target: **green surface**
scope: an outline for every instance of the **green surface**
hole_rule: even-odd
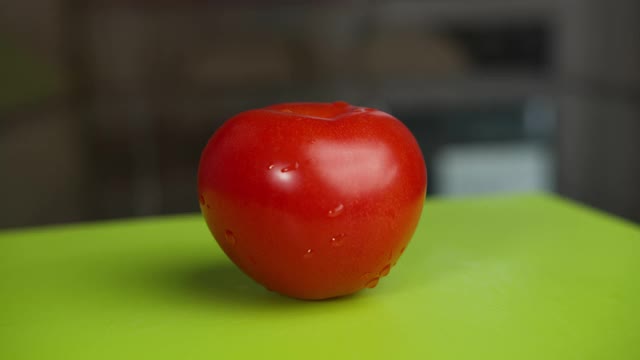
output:
[[[209,234],[200,215],[1,232],[0,237],[0,359],[130,359],[157,358],[212,359],[253,358],[328,359],[333,358],[392,359],[640,359],[640,227],[549,196],[525,195],[508,197],[454,200],[428,200],[420,227],[400,262],[378,287],[347,298],[321,302],[302,302],[270,293],[244,276],[229,263]]]

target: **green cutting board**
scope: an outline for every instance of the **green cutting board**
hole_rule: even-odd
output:
[[[315,302],[293,300],[264,290],[236,269],[220,251],[199,215],[164,217],[0,232],[0,359],[302,359],[640,359],[640,227],[545,194],[512,196],[453,200],[428,199],[421,222],[413,240],[393,272],[374,289],[336,300]]]

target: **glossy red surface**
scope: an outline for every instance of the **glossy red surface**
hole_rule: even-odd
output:
[[[345,295],[376,284],[379,278],[388,274],[412,236],[421,213],[426,189],[426,170],[419,146],[410,132],[402,123],[390,115],[380,111],[352,106],[343,102],[330,103],[302,103],[282,104],[241,113],[228,121],[212,136],[202,154],[198,176],[198,187],[202,211],[210,230],[229,258],[251,277],[268,288],[290,296],[308,299],[318,299]]]

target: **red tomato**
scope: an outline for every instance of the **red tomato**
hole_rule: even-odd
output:
[[[426,188],[426,170],[419,146],[409,130],[394,117],[378,110],[352,106],[344,102],[329,103],[288,103],[244,112],[228,120],[210,139],[201,156],[198,175],[198,185],[201,209],[210,230],[220,246],[232,261],[254,280],[271,290],[293,297],[305,299],[321,299],[351,294],[365,287],[374,288],[381,277],[386,276],[403,252],[414,232],[422,211]]]

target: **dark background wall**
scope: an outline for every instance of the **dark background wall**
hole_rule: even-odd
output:
[[[353,1],[331,2],[289,1],[129,1],[7,0],[0,4],[0,227],[7,227],[196,211],[195,176],[199,154],[209,136],[225,119],[242,110],[285,101],[344,101],[388,110],[406,123],[420,141],[430,172],[430,195],[456,196],[517,191],[553,191],[635,221],[640,221],[640,3],[634,0],[490,1]]]

